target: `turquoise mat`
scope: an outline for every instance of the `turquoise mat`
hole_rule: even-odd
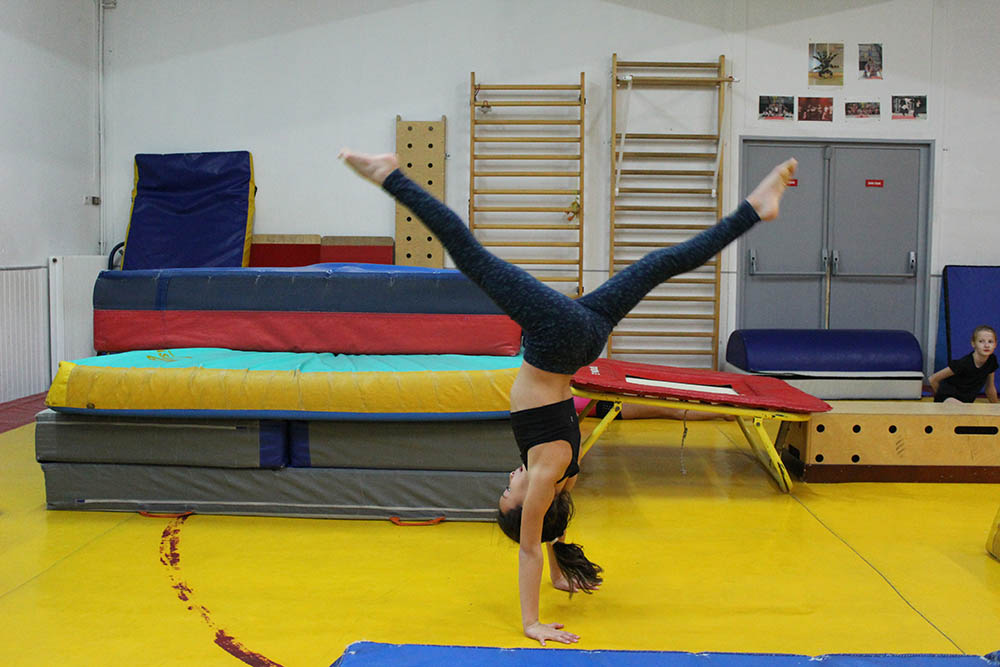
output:
[[[164,350],[145,350],[116,353],[74,360],[75,365],[114,368],[201,368],[227,370],[322,372],[403,372],[499,370],[520,367],[522,358],[518,356],[458,355],[452,354],[428,355],[353,355],[326,353],[254,352],[217,348],[176,348]]]

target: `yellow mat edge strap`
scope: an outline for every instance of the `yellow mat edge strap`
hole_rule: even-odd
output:
[[[60,361],[56,375],[53,380],[48,392],[46,399],[46,406],[65,406],[67,401],[69,378],[77,364],[67,361]]]
[[[137,161],[133,158],[133,171],[134,169],[133,185],[128,222],[126,228],[125,237],[123,241],[124,244],[122,250],[122,268],[125,265],[124,260],[128,247],[128,240],[134,212],[135,200],[138,188],[139,175]]]
[[[244,246],[241,264],[244,268],[249,266],[251,249],[253,237],[253,228],[255,208],[255,182],[253,162],[253,157],[251,152],[247,151],[249,160],[250,172],[248,198],[248,208],[244,239]]]

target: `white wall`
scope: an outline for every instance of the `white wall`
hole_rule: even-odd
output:
[[[630,59],[681,60],[727,58],[736,77],[728,144],[736,148],[742,135],[932,139],[936,146],[932,219],[932,273],[947,263],[997,263],[992,164],[1000,146],[991,118],[997,105],[1000,48],[991,30],[1000,23],[1000,3],[990,0],[713,0],[695,3],[684,0],[363,0],[275,2],[271,0],[120,0],[106,15],[106,149],[104,207],[111,243],[126,233],[134,153],[242,149],[253,150],[258,186],[256,229],[261,232],[392,235],[393,202],[348,173],[334,158],[341,145],[384,151],[394,146],[394,116],[417,119],[448,118],[448,203],[462,212],[467,204],[469,71],[488,82],[574,82],[583,70],[588,81],[586,231],[588,286],[597,283],[607,271],[610,54]],[[0,107],[0,185],[4,194],[0,263],[41,262],[46,254],[90,252],[98,237],[96,211],[81,204],[95,186],[94,7],[91,0],[9,0],[0,31],[0,47],[16,56],[0,63],[4,102]],[[874,90],[884,106],[882,121],[848,123],[839,111],[834,123],[766,122],[756,120],[758,94],[810,95],[830,90],[806,85],[807,44],[811,41],[843,41],[850,57],[858,42],[884,43],[886,78],[880,83],[855,80],[848,67],[844,89],[831,89],[840,110],[845,99]],[[887,119],[891,94],[928,94],[928,120],[904,123]],[[737,155],[730,149],[728,204],[737,197]],[[932,332],[938,299],[934,291],[929,298]],[[635,102],[639,115],[664,111]]]
[[[45,266],[49,255],[94,253],[98,251],[99,208],[83,204],[86,195],[96,195],[96,99],[97,61],[96,12],[93,0],[3,0],[0,22],[0,185],[0,267],[28,265]]]
[[[484,82],[576,83],[586,71],[588,94],[587,175],[588,267],[606,271],[606,222],[610,56],[615,49],[650,58],[715,58],[729,46],[725,25],[732,3],[623,3],[588,0],[507,1],[455,0],[278,3],[219,0],[209,3],[120,0],[118,8],[107,15],[108,213],[122,236],[128,216],[134,153],[198,150],[252,149],[258,191],[255,229],[262,233],[302,233],[394,235],[394,205],[388,197],[361,183],[335,160],[338,149],[346,145],[369,151],[387,151],[394,146],[395,117],[427,121],[447,115],[447,200],[456,210],[466,211],[468,192],[469,83],[471,70]],[[663,8],[653,11],[636,8],[640,4]]]

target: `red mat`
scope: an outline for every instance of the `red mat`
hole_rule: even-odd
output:
[[[0,404],[0,433],[8,431],[33,422],[37,413],[44,409],[46,393],[42,393]]]
[[[728,373],[698,369],[683,368],[599,359],[575,373],[572,382],[573,386],[579,389],[625,396],[696,401],[747,408],[762,408],[772,410],[802,413],[825,412],[832,409],[827,403],[811,395],[801,391],[774,377]]]

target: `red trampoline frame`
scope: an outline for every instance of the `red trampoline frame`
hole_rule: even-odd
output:
[[[736,374],[713,371],[599,359],[575,373],[572,382],[572,390],[575,395],[591,399],[582,416],[587,416],[597,400],[609,401],[613,406],[581,446],[581,458],[604,432],[621,410],[622,403],[627,402],[734,415],[756,457],[785,493],[792,487],[789,475],[774,446],[774,441],[764,428],[764,419],[776,420],[782,423],[797,421],[808,421],[812,413],[829,411],[831,407],[823,401],[797,389],[774,377]],[[724,392],[693,389],[692,385],[728,390]],[[642,379],[671,385],[643,384]]]

